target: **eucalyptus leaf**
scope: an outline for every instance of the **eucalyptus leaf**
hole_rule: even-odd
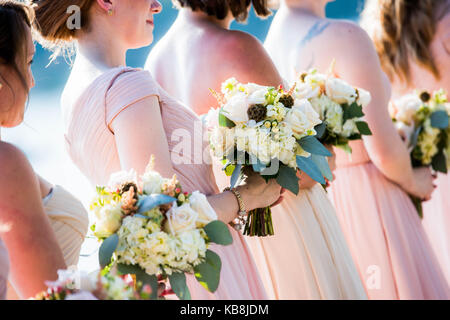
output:
[[[327,124],[326,122],[322,122],[321,124],[315,126],[315,128],[314,128],[317,133],[316,136],[318,139],[321,139],[325,133],[326,132]]]
[[[109,237],[103,241],[99,249],[99,263],[102,269],[109,265],[111,261],[113,254],[117,247],[119,240],[118,234],[114,234]]]
[[[230,182],[231,188],[233,188],[235,187],[238,180],[241,172],[242,164],[237,164],[231,176],[231,180]]]
[[[173,202],[177,200],[176,199],[167,195],[161,194],[153,194],[141,198],[139,202],[138,203],[138,208],[139,208],[137,212],[139,214],[152,210],[152,209],[161,205],[168,204]]]
[[[220,258],[217,254],[210,250],[207,250],[204,262],[194,267],[195,276],[198,282],[206,289],[211,292],[215,292],[219,286],[220,280],[220,273],[222,265]]]
[[[431,125],[433,127],[439,129],[447,129],[449,126],[449,117],[447,111],[443,110],[439,110],[434,112],[430,115]]]
[[[319,169],[324,177],[330,181],[334,180],[333,179],[333,176],[330,168],[329,165],[327,158],[323,156],[313,154],[311,157],[312,161],[316,164]]]
[[[363,109],[362,111],[362,106],[359,105],[355,102],[351,104],[351,105],[344,108],[343,121],[344,125],[347,120],[356,118],[360,118],[364,116]]]
[[[301,147],[306,151],[312,154],[315,154],[330,157],[332,156],[328,149],[325,148],[322,143],[319,142],[316,137],[312,136],[307,136],[302,138],[298,141],[298,142]]]
[[[445,175],[448,171],[446,157],[442,151],[441,151],[432,158],[432,169],[438,172],[445,173]]]
[[[231,234],[227,226],[222,222],[218,220],[216,220],[211,222],[204,227],[204,229],[207,235],[211,242],[221,245],[231,245],[233,241]]]
[[[317,166],[312,160],[311,157],[307,158],[305,157],[297,156],[296,161],[297,159],[297,165],[300,170],[304,172],[312,179],[320,183],[320,184],[324,184],[326,183],[324,178],[320,170]]]
[[[172,289],[180,300],[191,300],[191,297],[189,289],[186,283],[186,277],[184,273],[172,273],[172,275],[169,275],[169,279],[170,285]]]
[[[219,126],[224,127],[231,128],[235,127],[235,123],[229,119],[223,114],[222,113],[222,109],[220,109],[219,116]]]
[[[287,166],[283,164],[281,164],[279,168],[278,174],[276,180],[279,185],[285,189],[286,189],[292,192],[293,194],[298,195],[299,191],[299,182],[298,184],[299,179],[296,173],[297,173],[295,169]]]

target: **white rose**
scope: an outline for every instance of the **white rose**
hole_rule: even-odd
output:
[[[114,206],[112,205],[106,205],[100,209],[99,213],[99,217],[97,219],[95,226],[95,235],[99,237],[107,237],[113,234],[120,228],[123,216],[123,214],[119,205],[118,204]]]
[[[414,94],[408,94],[394,101],[391,109],[395,111],[395,119],[396,119],[407,124],[412,124],[414,120],[414,117],[416,113],[422,105],[424,103]]]
[[[326,93],[331,99],[340,104],[346,103],[349,104],[353,103],[356,99],[356,90],[346,82],[340,79],[336,78],[328,78],[325,85],[326,89]]]
[[[356,102],[364,108],[370,104],[372,98],[370,92],[360,88],[357,88],[358,92],[358,97]]]
[[[196,222],[198,219],[198,213],[192,209],[188,203],[183,204],[182,206],[178,207],[176,203],[167,213],[167,220],[164,229],[167,232],[169,232],[174,235],[181,232],[192,230],[196,228]]]
[[[210,222],[216,220],[217,220],[217,215],[215,211],[207,200],[206,196],[198,191],[194,191],[189,198],[190,206],[194,210],[198,213],[198,218],[196,224],[198,228],[202,228]]]
[[[110,179],[108,183],[108,185],[113,191],[121,187],[124,183],[131,182],[137,183],[137,174],[135,170],[131,169],[130,171],[122,171],[111,174]]]
[[[414,132],[414,124],[408,125],[402,122],[397,121],[396,123],[395,121],[395,126],[398,132],[407,146],[409,146],[412,137]]]
[[[264,96],[267,91],[267,87],[263,86],[253,83],[249,83],[244,86],[245,90],[248,95],[251,95],[256,92],[260,91],[264,91]]]
[[[315,88],[325,86],[325,84],[327,80],[327,76],[323,74],[315,72],[311,73],[309,73],[305,78],[304,82],[308,84],[313,88]]]
[[[247,112],[248,108],[248,103],[246,93],[238,92],[233,96],[229,99],[223,108],[222,113],[229,119],[235,122],[245,122],[249,120]]]
[[[308,134],[308,131],[313,129],[316,125],[321,123],[318,113],[312,107],[308,100],[304,99],[302,100],[295,100],[295,104],[287,114],[285,120],[290,126],[296,138],[300,138],[300,137]]]
[[[162,192],[161,188],[164,181],[163,177],[157,172],[155,171],[148,171],[143,174],[141,178],[143,185],[143,192],[148,195],[156,193],[158,194]]]
[[[326,119],[327,125],[331,130],[333,132],[337,134],[341,134],[342,132],[343,122],[342,124],[343,118],[343,111],[340,105],[336,103],[331,103],[333,104],[328,105],[326,112]]]
[[[260,89],[252,93],[248,96],[248,103],[249,105],[258,104],[264,104],[266,100],[265,96],[266,96],[267,91],[264,87],[264,89]]]
[[[301,99],[310,99],[318,97],[320,94],[320,86],[318,86],[312,87],[309,83],[297,82],[297,85],[295,90],[295,94],[296,98]]]

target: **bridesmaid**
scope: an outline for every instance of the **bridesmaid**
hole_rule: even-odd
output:
[[[0,142],[0,222],[0,297],[3,297],[6,262],[7,254],[1,241],[2,240],[8,249],[11,266],[9,279],[14,288],[10,288],[9,297],[15,297],[14,289],[20,297],[28,298],[45,289],[44,281],[57,279],[57,270],[77,263],[80,249],[88,226],[87,215],[81,204],[59,187],[54,187],[35,174],[29,162],[20,150],[7,142]],[[0,0],[0,127],[14,127],[22,123],[29,90],[34,86],[31,64],[35,52],[31,32],[34,17],[32,9],[17,1],[8,1]],[[47,206],[43,202],[43,198],[47,198]]]
[[[62,97],[62,104],[67,146],[71,158],[94,185],[107,183],[110,175],[116,171],[134,169],[143,174],[151,155],[156,155],[155,168],[164,176],[172,176],[175,172],[186,191],[198,190],[208,195],[208,199],[222,221],[228,223],[236,218],[240,208],[235,195],[231,192],[218,193],[211,168],[202,158],[203,153],[207,154],[208,144],[194,140],[194,153],[179,148],[179,140],[202,137],[202,123],[193,112],[172,98],[156,84],[149,72],[126,67],[126,53],[128,49],[137,48],[149,45],[153,41],[154,15],[161,11],[161,4],[155,0],[100,0],[94,1],[42,0],[37,3],[36,13],[41,35],[48,41],[58,45],[63,41],[76,41],[78,45],[77,56]],[[222,270],[219,288],[214,294],[208,293],[191,275],[187,278],[193,299],[266,299],[266,294],[247,246],[239,233],[231,229],[234,244],[226,247],[218,246],[213,249],[222,257]],[[253,176],[247,184],[238,189],[247,210],[276,203],[280,198],[281,187],[274,182],[267,184],[259,177]],[[81,7],[82,29],[66,29],[67,8],[70,3]]]
[[[405,0],[381,0],[368,2],[364,16],[363,25],[373,39],[380,58],[382,66],[392,82],[393,98],[397,98],[410,92],[415,89],[432,91],[444,88],[450,95],[450,0],[426,0],[417,2]],[[439,174],[436,182],[437,188],[433,194],[432,199],[423,204],[424,212],[423,225],[440,262],[448,282],[450,283],[450,200],[449,196],[450,184],[450,175]]]
[[[180,11],[177,19],[165,36],[153,49],[147,62],[147,66],[164,88],[193,108],[198,115],[206,114],[217,103],[209,93],[209,87],[220,92],[221,82],[232,76],[245,83],[250,82],[278,87],[283,81],[260,42],[252,36],[244,32],[228,30],[233,19],[242,22],[246,20],[250,6],[250,1],[208,1],[208,6],[197,0],[178,0]],[[364,299],[366,296],[332,206],[322,187],[305,175],[302,179],[302,189],[298,196],[286,193],[282,204],[273,210],[273,222],[275,230],[275,236],[265,238],[247,237],[246,239],[252,250],[270,298],[275,299]],[[255,0],[251,2],[257,14],[265,17],[270,14],[265,0]],[[218,183],[225,186],[227,182],[223,172],[217,172]]]
[[[324,18],[327,0],[284,0],[275,17],[266,40],[266,47],[276,64],[286,77],[293,78],[296,70],[304,70],[314,66],[321,72],[326,72],[332,60],[336,60],[335,73],[353,84],[372,92],[372,103],[365,109],[366,119],[373,132],[373,136],[364,136],[364,140],[351,143],[353,150],[351,157],[341,150],[336,150],[337,160],[336,178],[332,185],[331,191],[340,221],[370,299],[448,299],[449,293],[445,278],[433,253],[418,216],[407,194],[412,194],[428,200],[433,190],[433,179],[429,169],[412,169],[408,152],[391,122],[387,107],[390,96],[390,84],[381,69],[377,54],[369,37],[361,28],[350,22],[328,19]]]

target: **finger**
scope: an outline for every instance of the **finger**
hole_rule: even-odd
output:
[[[280,204],[284,199],[283,195],[282,197],[281,195],[278,200],[273,204],[269,207],[274,207]]]
[[[286,191],[285,187],[284,189],[283,187],[280,192],[280,194],[284,194]]]

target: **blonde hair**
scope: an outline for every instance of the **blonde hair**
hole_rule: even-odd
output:
[[[410,84],[410,59],[421,65],[427,69],[439,80],[440,74],[433,57],[430,49],[430,45],[433,40],[437,27],[438,22],[449,12],[450,6],[450,1],[446,0],[368,0],[366,7],[362,15],[362,20],[361,24],[373,39],[377,51],[383,68],[391,80],[396,75],[402,80]]]

